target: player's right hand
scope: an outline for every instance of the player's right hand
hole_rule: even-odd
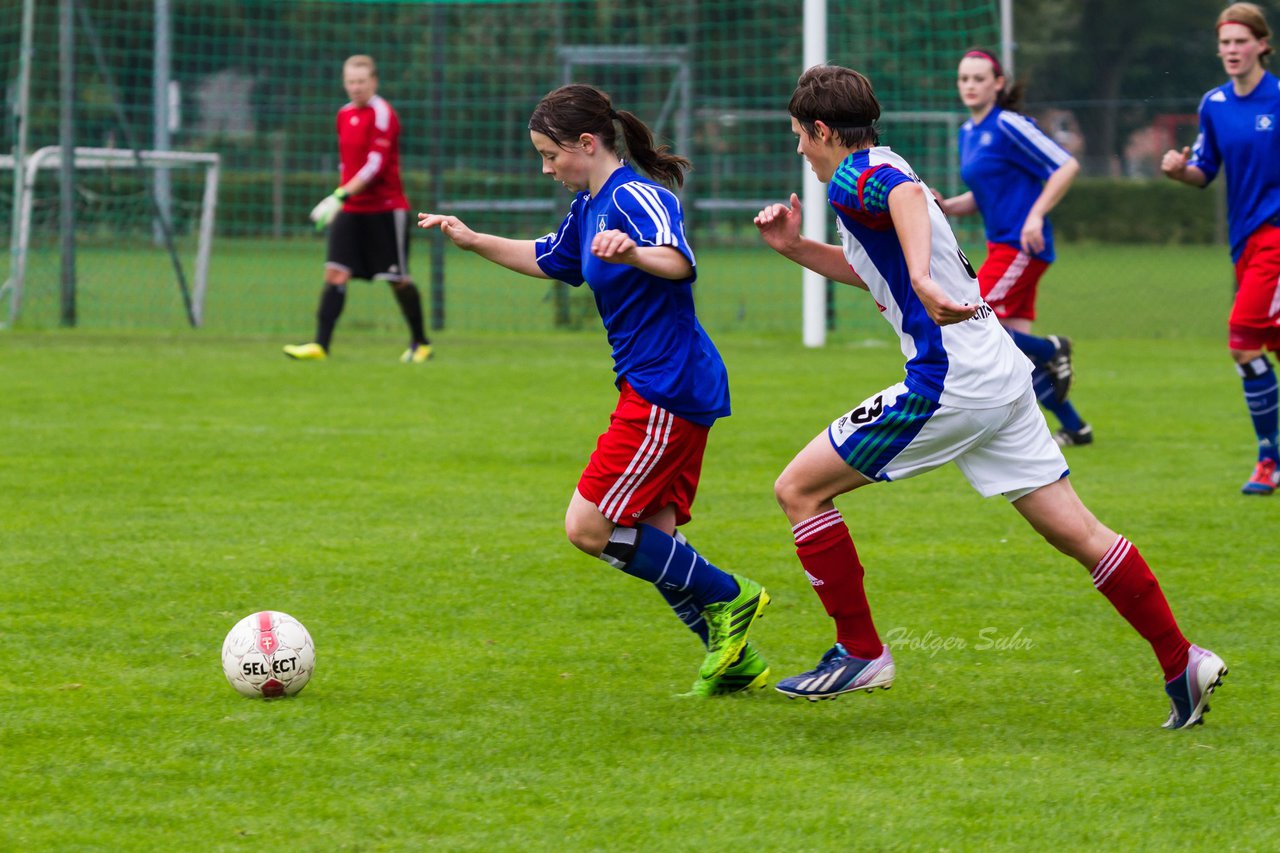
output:
[[[337,213],[341,211],[346,194],[340,189],[333,192],[314,207],[308,216],[315,224],[317,231],[322,230],[328,226]]]
[[[1188,161],[1191,155],[1191,150],[1190,146],[1185,146],[1180,152],[1173,148],[1164,154],[1161,163],[1162,172],[1171,178],[1178,179],[1182,178],[1186,171]]]
[[[475,243],[478,235],[456,216],[440,214],[419,212],[418,217],[418,227],[424,229],[439,228],[459,249],[470,249]]]
[[[793,192],[790,197],[788,205],[776,203],[763,208],[753,220],[766,244],[775,250],[785,255],[787,251],[799,243],[801,236],[802,207],[797,194]]]

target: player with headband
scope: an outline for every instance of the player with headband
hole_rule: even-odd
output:
[[[893,655],[876,630],[863,584],[864,568],[835,498],[873,484],[907,479],[953,462],[983,496],[1002,495],[1052,545],[1084,566],[1096,587],[1156,652],[1172,707],[1164,727],[1181,730],[1199,722],[1226,666],[1215,653],[1190,644],[1179,629],[1159,584],[1137,547],[1101,523],[1082,503],[1069,480],[1066,462],[1035,402],[1028,364],[980,296],[976,276],[959,248],[947,220],[907,162],[880,142],[874,126],[881,109],[868,79],[852,69],[819,64],[801,75],[788,107],[798,150],[827,189],[842,246],[802,237],[799,197],[763,208],[754,220],[766,244],[791,260],[830,279],[869,291],[882,315],[899,337],[906,361],[904,380],[876,393],[835,420],[796,455],[776,480],[775,496],[791,524],[798,558],[835,627],[836,641],[813,670],[778,681],[779,692],[815,700],[892,685],[896,673]],[[947,522],[934,514],[904,515],[905,536]]]

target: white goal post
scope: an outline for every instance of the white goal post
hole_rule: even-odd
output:
[[[216,153],[76,147],[74,151],[75,169],[126,169],[141,166],[151,169],[179,166],[203,165],[205,170],[195,265],[191,291],[192,320],[196,326],[202,325],[210,254],[214,230],[220,163],[220,155]],[[61,147],[48,146],[39,149],[26,158],[19,192],[13,201],[13,210],[9,277],[0,288],[0,299],[7,293],[9,306],[8,326],[15,324],[21,312],[31,237],[32,213],[36,184],[42,171],[55,170],[61,167]],[[0,154],[0,168],[16,169],[14,156]]]

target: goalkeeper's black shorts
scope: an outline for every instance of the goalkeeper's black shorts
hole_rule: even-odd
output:
[[[326,266],[346,270],[354,278],[370,280],[410,281],[409,269],[408,210],[395,210],[375,213],[358,213],[338,212],[329,228]]]

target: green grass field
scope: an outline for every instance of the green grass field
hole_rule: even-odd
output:
[[[330,362],[299,365],[279,356],[279,334],[13,331],[0,333],[0,538],[5,567],[0,614],[0,850],[123,850],[536,850],[1163,849],[1204,844],[1248,851],[1280,848],[1275,543],[1280,499],[1241,498],[1253,443],[1238,384],[1218,336],[1226,302],[1172,275],[1150,283],[1151,314],[1129,313],[1099,289],[1076,301],[1046,290],[1044,318],[1079,338],[1077,401],[1099,441],[1069,453],[1076,487],[1093,511],[1144,549],[1190,638],[1223,654],[1232,669],[1203,727],[1177,734],[1159,729],[1168,711],[1154,657],[1073,563],[1048,549],[1001,500],[981,500],[952,468],[840,501],[868,569],[868,589],[882,634],[899,640],[895,689],[811,705],[768,692],[699,703],[673,698],[694,679],[701,648],[649,588],[571,549],[562,535],[562,511],[613,402],[607,346],[601,334],[441,334],[438,359],[415,369],[396,363],[400,334],[346,329]],[[780,676],[810,668],[833,639],[829,624],[799,567],[770,485],[790,456],[833,417],[901,376],[900,356],[880,335],[843,333],[825,350],[803,350],[796,334],[725,334],[718,339],[730,368],[736,413],[713,430],[690,539],[715,562],[764,581],[776,600],[752,636]],[[308,625],[319,650],[315,679],[296,699],[268,703],[239,698],[220,673],[219,646],[235,620],[262,607],[288,611]],[[314,293],[306,287],[292,331],[307,331]]]
[[[1059,247],[1060,259],[1043,278],[1039,303],[1043,321],[1076,336],[1111,337],[1225,338],[1225,316],[1231,302],[1231,265],[1225,248],[1218,246],[1077,245]],[[205,331],[216,333],[269,333],[300,337],[310,336],[322,277],[324,243],[319,239],[268,241],[219,239],[214,248],[205,311]],[[556,315],[555,290],[568,291],[568,327],[600,330],[590,292],[519,276],[451,247],[444,250],[445,333],[552,331]],[[780,256],[759,248],[711,248],[699,250],[698,306],[701,319],[713,333],[779,334],[800,337],[800,271]],[[79,324],[88,328],[185,328],[186,316],[169,260],[163,253],[134,246],[84,248],[77,263]],[[19,328],[57,328],[61,312],[56,246],[32,252]],[[401,334],[403,323],[385,285],[354,283],[338,335],[359,331]],[[889,339],[889,332],[862,291],[835,285],[833,340]],[[427,299],[431,247],[420,235],[412,243],[412,268]],[[985,249],[971,240],[966,246],[974,263],[980,265]],[[8,255],[0,248],[0,269],[8,266]]]

